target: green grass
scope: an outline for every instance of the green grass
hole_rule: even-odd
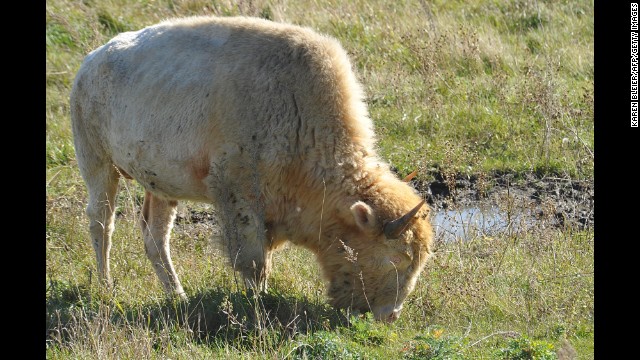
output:
[[[593,60],[594,5],[588,1],[393,1],[267,1],[87,0],[83,1],[53,0],[46,4],[46,189],[46,254],[47,359],[141,358],[310,358],[332,354],[340,358],[473,359],[546,359],[574,352],[579,360],[594,358],[593,230],[534,228],[520,234],[501,233],[464,242],[438,243],[436,253],[406,304],[401,319],[391,325],[375,323],[369,318],[354,318],[327,305],[318,269],[310,253],[293,247],[276,254],[270,293],[257,298],[245,292],[219,250],[210,244],[211,223],[188,221],[189,210],[212,212],[209,206],[186,202],[179,209],[186,219],[175,224],[171,254],[190,301],[168,302],[144,253],[136,219],[143,191],[136,183],[122,181],[111,261],[116,287],[107,295],[97,286],[94,254],[89,241],[85,214],[86,192],[76,165],[69,120],[68,98],[73,78],[85,55],[119,32],[138,29],[168,17],[207,14],[230,15],[245,14],[305,25],[338,38],[350,55],[367,96],[367,103],[379,137],[379,152],[403,175],[417,168],[421,179],[427,181],[435,174],[481,174],[499,171],[592,180],[594,147]]]

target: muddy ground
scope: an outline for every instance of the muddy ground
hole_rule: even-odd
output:
[[[548,223],[558,227],[570,227],[578,229],[592,228],[594,224],[594,187],[593,180],[576,180],[549,176],[541,177],[533,175],[496,174],[481,176],[460,176],[447,178],[439,174],[434,174],[435,180],[429,182],[416,180],[411,181],[415,188],[426,198],[434,211],[450,210],[459,208],[489,206],[498,207],[504,211],[525,212],[536,218],[549,220]]]

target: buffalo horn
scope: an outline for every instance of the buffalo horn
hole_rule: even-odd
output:
[[[406,214],[394,220],[389,222],[384,225],[384,232],[385,236],[389,239],[395,239],[399,237],[404,231],[409,222],[413,217],[425,203],[425,200],[422,200],[421,202]]]
[[[419,170],[414,170],[413,172],[406,176],[403,180],[403,182],[409,182],[417,175],[418,171]]]

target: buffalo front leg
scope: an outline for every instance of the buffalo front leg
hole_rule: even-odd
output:
[[[271,267],[271,253],[266,240],[267,238],[263,219],[256,210],[256,204],[251,205],[243,201],[238,201],[227,209],[224,224],[224,239],[230,261],[234,269],[242,274],[246,286],[257,291],[267,291],[267,280]]]
[[[176,214],[177,201],[173,200],[168,200],[160,198],[147,191],[145,194],[141,218],[141,225],[143,234],[145,250],[147,256],[151,262],[158,277],[167,293],[172,296],[176,295],[184,299],[187,299],[171,260],[170,253],[170,234]]]

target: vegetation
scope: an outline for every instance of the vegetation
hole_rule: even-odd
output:
[[[86,54],[120,32],[138,29],[169,17],[207,14],[256,16],[308,26],[338,38],[349,53],[365,91],[378,136],[380,153],[402,175],[418,169],[420,179],[427,181],[436,174],[481,174],[500,172],[590,180],[593,176],[594,5],[592,1],[479,0],[474,2],[409,0],[398,1],[272,0],[239,1],[219,0],[50,0],[46,6],[46,296],[47,359],[176,358],[277,358],[310,359],[329,357],[348,359],[516,359],[593,358],[594,327],[593,230],[534,226],[523,232],[505,232],[463,241],[438,242],[435,255],[406,304],[400,319],[391,325],[373,322],[370,317],[336,311],[326,304],[318,269],[308,251],[292,247],[276,254],[270,293],[260,296],[247,293],[209,238],[215,229],[215,212],[208,204],[181,203],[172,241],[172,256],[190,300],[182,302],[165,299],[156,276],[144,253],[137,217],[143,192],[135,182],[122,180],[111,259],[115,290],[106,294],[96,283],[95,256],[87,237],[86,190],[77,169],[69,120],[68,94],[75,74]]]

